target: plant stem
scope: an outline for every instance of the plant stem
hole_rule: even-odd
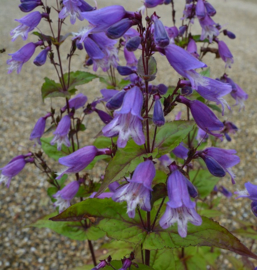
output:
[[[95,255],[93,246],[91,240],[88,240],[89,250],[90,248],[91,255],[93,262],[94,266],[98,265],[97,264]]]
[[[155,217],[152,227],[152,231],[153,231],[155,224],[159,215],[160,211],[162,207],[166,197],[164,197],[160,205]]]
[[[145,250],[145,265],[150,266],[150,250]],[[151,230],[151,217],[150,212],[147,212],[147,226],[148,234]]]
[[[153,152],[154,148],[155,141],[156,137],[157,130],[157,126],[155,126],[154,137],[153,139],[151,152]]]

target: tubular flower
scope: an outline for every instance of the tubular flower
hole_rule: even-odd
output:
[[[207,15],[203,18],[205,19],[200,19],[199,22],[202,28],[201,40],[205,40],[207,37],[211,43],[212,42],[214,37],[219,35],[219,31],[216,26],[216,23]]]
[[[218,41],[218,47],[220,56],[225,63],[226,63],[226,67],[232,68],[231,67],[231,66],[234,62],[233,56],[225,42],[221,41]]]
[[[138,165],[133,175],[131,180],[127,180],[130,182],[122,186],[117,189],[116,190],[112,197],[113,200],[117,202],[127,201],[127,213],[130,218],[135,218],[135,210],[138,204],[142,210],[147,211],[151,211],[150,196],[152,190],[151,185],[153,180],[155,176],[155,168],[153,162],[150,160],[146,160],[146,161]]]
[[[74,109],[76,110],[84,106],[87,101],[87,97],[84,94],[80,93],[74,97],[73,98],[69,100],[68,105],[69,103],[69,107],[70,109]],[[60,110],[63,112],[67,109],[67,105],[66,105]]]
[[[34,59],[33,63],[37,66],[41,66],[45,64],[47,57],[48,53],[51,49],[51,47],[47,46],[49,47],[47,47],[39,53],[37,57]]]
[[[24,12],[29,12],[33,10],[37,7],[44,4],[42,2],[41,0],[32,0],[30,1],[20,1],[22,2],[19,6],[20,10]]]
[[[135,142],[139,145],[145,144],[145,137],[142,128],[142,122],[141,111],[143,103],[143,96],[140,90],[137,86],[135,86],[126,92],[123,102],[122,107],[114,112],[114,119],[107,125],[102,129],[104,136],[111,137],[119,135],[117,143],[118,147],[123,148],[125,147],[130,136],[132,137]]]

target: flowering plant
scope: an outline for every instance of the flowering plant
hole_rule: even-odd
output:
[[[219,120],[231,108],[224,98],[229,93],[241,110],[248,96],[225,72],[217,79],[210,78],[210,70],[202,60],[206,54],[213,53],[224,61],[225,68],[230,68],[234,61],[233,56],[225,42],[221,38],[222,34],[234,40],[235,35],[214,21],[215,8],[205,0],[186,0],[180,27],[176,27],[175,8],[173,0],[145,0],[143,6],[137,11],[126,11],[122,5],[109,6],[99,9],[82,0],[66,0],[49,3],[38,0],[20,0],[19,9],[29,14],[18,20],[20,25],[11,31],[13,42],[20,36],[26,41],[29,31],[38,38],[37,42],[31,42],[10,55],[8,72],[16,71],[20,73],[23,65],[31,59],[38,47],[42,50],[34,59],[35,66],[43,66],[48,59],[59,77],[59,83],[46,77],[41,89],[42,98],[63,98],[64,102],[58,113],[52,108],[37,121],[30,137],[40,149],[15,157],[1,169],[1,181],[9,188],[12,179],[30,162],[45,174],[50,185],[47,192],[57,211],[39,220],[30,226],[49,228],[72,239],[87,240],[92,257],[92,265],[87,265],[83,269],[183,269],[214,267],[220,249],[226,249],[243,256],[242,262],[244,269],[253,269],[254,265],[248,258],[257,259],[256,255],[239,241],[237,237],[212,219],[218,214],[212,208],[219,202],[216,196],[219,191],[229,198],[233,194],[223,186],[218,185],[219,179],[229,175],[233,185],[236,177],[231,168],[241,162],[235,150],[216,147],[221,140],[230,141],[237,128],[232,122]],[[162,55],[171,66],[170,71],[178,77],[176,85],[168,86],[162,83],[154,83],[157,73],[156,53]],[[92,145],[82,145],[82,140],[86,127],[83,120],[96,112],[103,124]],[[105,85],[91,102],[83,93],[77,94],[76,87],[98,79]],[[71,71],[72,59],[85,49],[87,55],[85,65],[95,72],[100,69],[108,75],[102,76],[83,71]],[[109,254],[100,259],[96,258],[92,242],[106,236],[114,240],[108,246]],[[252,199],[252,212],[257,215],[257,199],[256,186],[249,182],[245,184],[247,190],[235,192],[241,197]],[[171,6],[173,26],[165,26],[154,8],[158,6]],[[106,163],[105,173],[97,183],[92,180],[90,170],[101,160]],[[65,33],[65,23],[69,23],[68,16],[72,25],[78,20],[85,21],[85,26],[79,32]],[[48,157],[66,167],[59,172],[54,171],[49,164]],[[62,59],[63,43],[71,43],[66,64]],[[43,22],[49,24],[49,34],[33,31]],[[201,35],[194,35],[193,22],[198,21],[202,30]],[[54,31],[52,16],[55,11],[58,16],[57,32]],[[123,53],[126,65],[121,65],[119,58]],[[39,7],[43,9],[42,13],[33,10]],[[47,137],[50,129],[54,136]],[[117,251],[121,245],[123,254]]]

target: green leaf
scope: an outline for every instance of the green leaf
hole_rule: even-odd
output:
[[[233,268],[233,269],[240,270],[252,270],[256,269],[253,267],[255,267],[253,263],[247,258],[246,257],[242,257],[241,259],[230,256],[227,256],[224,258],[228,259],[231,264],[232,264]]]
[[[50,78],[44,77],[45,81],[43,85],[42,84],[41,92],[43,101],[46,98],[63,97],[70,97],[70,93],[68,91],[64,91],[62,88],[61,84],[49,79]]]
[[[181,143],[186,137],[190,131],[191,131],[195,124],[193,121],[175,121],[171,122],[165,123],[165,125],[157,129],[157,133],[155,143],[155,148],[158,148],[158,153],[157,158],[161,157],[161,156],[170,152],[171,151]]]
[[[111,138],[106,137],[102,136],[101,136],[97,138],[96,139],[93,144],[95,147],[100,149],[101,148],[107,148],[111,146],[112,144]]]
[[[175,250],[171,249],[162,249],[160,250],[155,250],[151,251],[150,256],[151,254],[150,261],[150,266],[154,268],[152,269],[159,270],[177,270],[175,259],[176,259],[175,256],[176,258]]]
[[[128,269],[132,270],[156,270],[150,267],[139,263],[140,264],[136,264],[138,265],[138,268],[133,265]],[[122,263],[119,259],[119,261],[112,261],[111,264],[115,269],[120,269],[122,267]],[[84,265],[86,266],[79,267],[74,270],[90,270],[95,267],[93,266],[95,265]],[[110,266],[106,266],[105,265],[104,270],[112,270],[114,269]]]
[[[198,170],[196,171],[190,171],[189,174],[190,179],[197,189],[199,194],[199,197],[203,199],[207,197],[212,191],[215,185],[218,183],[219,179],[211,174],[206,170]]]
[[[80,222],[67,222],[57,223],[50,220],[48,219],[51,218],[57,214],[57,212],[55,212],[49,215],[48,215],[43,218],[36,221],[35,223],[28,225],[28,227],[47,228],[48,228],[54,231],[59,234],[63,235],[71,239],[76,240],[83,241],[88,239],[89,240],[96,240],[102,237],[104,237],[105,233],[97,227],[93,226],[85,230],[86,229],[82,226]]]
[[[101,160],[110,159],[110,156],[106,155],[102,155],[100,156],[96,156],[93,160],[85,169],[85,170],[89,170],[93,169],[95,165],[97,162],[97,161]]]
[[[201,75],[206,77],[210,77],[210,68],[209,67],[200,72]]]
[[[209,107],[214,110],[220,113],[222,113],[222,110],[220,109],[221,108],[216,105],[212,104],[207,104],[208,106]]]
[[[144,157],[148,157],[152,156],[154,159],[156,156],[156,150],[152,153],[146,153],[144,146],[140,146],[136,144],[133,140],[129,140],[125,148],[119,148],[116,153],[114,157],[109,163],[106,169],[105,173],[105,177],[101,186],[98,193],[99,194],[105,190],[108,186],[111,183],[124,177],[126,174],[131,173],[134,171],[138,164],[142,163],[144,161]]]
[[[167,173],[164,173],[166,172],[160,170],[156,170],[156,174],[154,179],[153,180],[153,185],[155,184],[162,183],[166,183],[167,177]]]
[[[129,82],[131,81],[122,79],[118,84],[118,86],[121,90],[122,89],[129,84],[131,83]]]
[[[70,72],[70,76],[69,87],[68,91],[72,90],[76,87],[74,86],[82,85],[88,83],[94,79],[99,77],[98,76],[94,74],[92,74],[88,72],[81,71],[77,71],[75,72]],[[64,73],[64,78],[66,86],[68,83],[68,73],[66,73],[65,75]]]
[[[32,32],[33,35],[38,36],[41,40],[46,41],[50,41],[50,42],[54,41],[54,38],[48,35],[45,35],[36,31]]]
[[[154,231],[147,234],[146,238],[143,244],[143,249],[155,250],[159,249],[168,248],[173,248],[193,246],[208,246],[220,248],[224,249],[229,250],[240,255],[249,257],[257,259],[257,256],[254,254],[246,247],[232,234],[218,223],[212,220],[202,216],[202,226],[195,226],[189,223],[188,226],[188,232],[186,238],[181,238],[177,233],[177,227],[171,227],[165,230],[158,226]]]
[[[198,213],[202,216],[204,216],[210,218],[217,217],[221,215],[222,213],[222,212],[217,210],[211,209],[200,209],[202,210],[198,210]]]
[[[255,240],[257,240],[257,232],[254,228],[252,223],[250,226],[246,226],[242,228],[234,230],[233,233],[234,233],[243,237],[245,237]]]
[[[45,154],[51,158],[52,158],[57,161],[58,161],[60,157],[66,156],[72,153],[72,147],[69,147],[69,148],[63,145],[61,151],[58,151],[57,149],[57,145],[51,145],[50,143],[53,138],[54,137],[47,137],[45,138],[41,138],[42,148]],[[75,143],[75,150],[77,150],[77,146]]]
[[[85,185],[80,186],[78,191],[76,195],[76,197],[89,197],[92,193],[97,191],[99,189],[100,185],[100,183],[93,182],[88,185],[84,186]]]
[[[104,231],[108,237],[118,240],[129,242],[137,245],[143,242],[147,233],[142,226],[139,215],[137,213],[134,219],[129,218],[126,212],[126,203],[117,203],[110,199],[91,199],[91,198],[73,205],[60,214],[55,217],[51,218],[51,220],[56,221],[79,221],[85,216],[93,217],[97,219],[97,228]],[[56,224],[61,224],[60,222],[56,222]]]

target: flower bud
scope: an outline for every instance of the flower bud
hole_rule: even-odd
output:
[[[179,27],[178,34],[179,36],[183,36],[185,32],[187,29],[187,25],[183,25]]]
[[[196,17],[197,15],[198,19],[202,19],[205,18],[206,15],[205,8],[203,0],[198,0],[196,6]]]
[[[125,18],[109,27],[106,33],[107,36],[111,39],[116,39],[122,37],[127,31],[131,27],[134,25],[135,25],[135,21],[128,18]]]
[[[107,104],[106,102],[106,107],[110,110],[115,110],[121,107],[121,106],[123,102],[124,97],[126,93],[126,91],[124,90],[122,90],[120,91],[108,100]]]
[[[206,9],[208,16],[214,16],[216,13],[216,11],[214,7],[208,2],[204,2],[204,5]]]
[[[227,30],[223,30],[223,34],[227,36],[231,39],[235,39],[236,37],[237,36],[233,33]]]
[[[47,49],[42,50],[34,60],[33,63],[37,66],[41,66],[45,64],[47,58],[48,52],[52,49],[49,47],[45,48]]]
[[[77,39],[76,42],[76,46],[78,50],[83,50],[83,46],[81,42]]]
[[[42,0],[32,0],[30,1],[20,1],[22,2],[19,6],[20,10],[24,12],[29,12],[33,10],[38,6],[42,5],[44,4],[40,1]]]
[[[98,109],[94,109],[94,110],[98,115],[102,121],[106,124],[110,123],[113,119],[110,115],[103,111]]]
[[[132,74],[136,72],[130,68],[126,66],[118,66],[117,68],[117,72],[118,71],[120,75],[125,76],[131,75]]]
[[[157,16],[153,15],[154,27],[154,38],[155,44],[159,47],[163,48],[169,45],[170,41],[170,39],[165,28],[163,24],[158,18]]]
[[[135,36],[128,40],[125,46],[128,51],[136,51],[139,46],[141,42],[141,38],[139,36]]]
[[[163,84],[160,84],[157,86],[159,94],[161,95],[165,95],[167,93],[168,89],[168,87],[167,86]]]
[[[155,100],[155,101],[153,117],[153,123],[157,126],[159,127],[165,124],[165,120],[163,111],[161,103],[159,99]]]

